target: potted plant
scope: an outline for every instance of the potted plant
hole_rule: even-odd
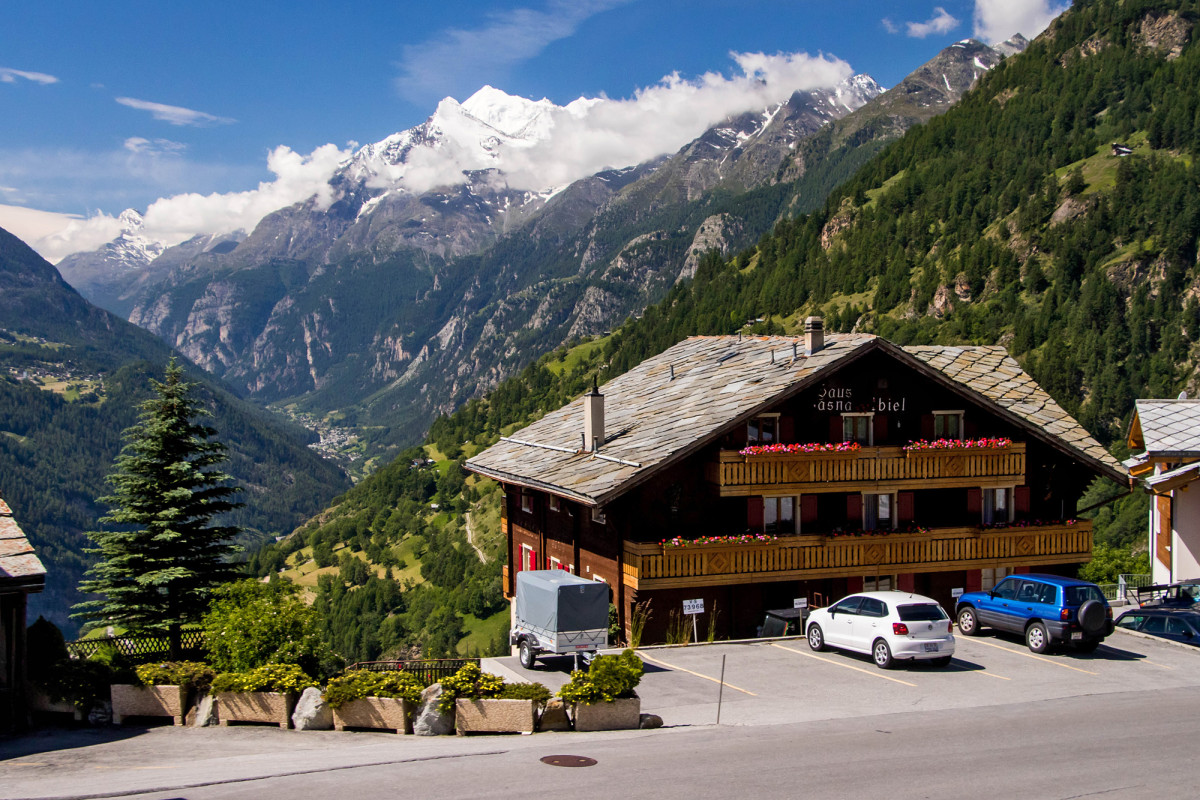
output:
[[[193,695],[196,691],[207,690],[214,677],[212,669],[199,662],[155,662],[136,667],[137,684],[113,683],[111,689],[114,724],[121,724],[125,717],[163,716],[171,717],[176,726],[182,726]]]
[[[213,679],[212,688],[215,693],[221,726],[227,726],[229,722],[256,722],[277,724],[282,728],[290,728],[290,717],[299,693],[316,683],[297,666],[290,664],[267,664],[247,672],[235,673],[220,673]]]
[[[644,669],[643,661],[631,650],[626,648],[621,654],[596,656],[587,672],[579,670],[573,672],[571,680],[559,690],[558,695],[570,709],[576,731],[594,731],[638,728],[640,723],[640,699],[634,690],[641,679]]]
[[[452,676],[441,681],[443,693],[439,709],[445,712],[453,708],[455,713],[455,730],[460,735],[485,732],[496,733],[510,732],[533,733],[536,728],[538,711],[550,698],[550,691],[540,684],[527,683],[507,684],[500,677],[482,672],[477,663],[468,663]]]
[[[411,718],[424,688],[420,679],[412,673],[401,671],[380,672],[365,670],[354,670],[330,680],[323,694],[326,702],[332,710],[335,730],[341,731],[347,728],[363,728],[393,730],[398,734],[411,733]]]

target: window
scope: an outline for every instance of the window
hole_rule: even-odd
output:
[[[759,416],[748,423],[747,437],[749,444],[769,444],[778,442],[779,426],[779,413]]]
[[[981,590],[986,591],[990,590],[1001,580],[1005,577],[1012,574],[1012,567],[1002,567],[993,569],[981,569]]]
[[[1146,618],[1142,615],[1134,614],[1124,614],[1116,623],[1118,627],[1136,630],[1141,623]]]
[[[1013,488],[1003,488],[1001,489],[985,489],[982,494],[983,504],[983,522],[987,524],[1011,522],[1013,518],[1013,511],[1014,505],[1012,501]]]
[[[937,603],[921,603],[915,604],[902,605],[898,607],[900,621],[909,622],[934,622],[948,619],[944,610]]]
[[[863,445],[872,445],[873,413],[848,413],[842,414],[843,428],[843,442],[856,442]]]
[[[895,528],[896,517],[894,510],[896,505],[894,495],[890,494],[863,494],[863,530],[888,529]]]
[[[593,508],[591,514],[592,521],[602,525],[606,524],[606,515],[604,511],[598,508]]]
[[[531,494],[522,491],[521,498],[521,510],[526,513],[533,513],[533,498]]]
[[[549,569],[563,569],[561,562],[558,558],[552,557],[549,560]]]
[[[886,576],[865,577],[863,580],[863,591],[888,591],[892,590],[895,584],[894,576],[888,575]]]
[[[1146,633],[1162,634],[1166,633],[1166,619],[1162,617],[1149,617],[1143,629]]]
[[[795,533],[795,497],[763,497],[763,530],[767,533]]]
[[[934,411],[934,439],[942,439],[961,440],[963,429],[963,410],[955,411]]]
[[[1007,578],[1002,581],[994,588],[993,593],[997,598],[1011,600],[1016,600],[1018,587],[1021,581],[1014,578]]]
[[[561,510],[560,499],[554,495],[549,495],[548,502],[549,510],[553,512],[558,512]]]
[[[887,605],[882,601],[875,598],[864,597],[858,613],[862,616],[881,618],[887,616]]]
[[[537,570],[537,563],[536,552],[528,545],[521,545],[521,560],[519,565],[519,569],[532,570]]]
[[[863,599],[861,596],[854,596],[841,601],[833,606],[830,610],[834,614],[838,613],[857,614],[860,604]]]

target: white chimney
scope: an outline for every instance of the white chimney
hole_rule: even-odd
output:
[[[806,355],[811,355],[823,349],[824,345],[823,318],[816,316],[808,316],[805,321],[805,351]]]
[[[598,386],[594,378],[593,389],[584,396],[584,435],[585,449],[589,449],[594,452],[599,450],[604,441],[605,434],[604,427],[604,397],[598,390]]]

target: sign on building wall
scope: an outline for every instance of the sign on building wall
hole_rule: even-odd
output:
[[[696,599],[692,600],[683,600],[683,613],[686,615],[695,615],[704,613],[704,603],[703,599]]]

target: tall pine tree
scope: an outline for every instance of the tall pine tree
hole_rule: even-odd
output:
[[[165,382],[151,381],[155,396],[141,404],[138,423],[124,432],[126,443],[115,462],[115,470],[106,478],[114,493],[98,500],[111,510],[99,520],[100,530],[87,533],[96,546],[87,551],[100,557],[79,586],[82,591],[103,596],[74,606],[76,617],[120,624],[132,630],[168,633],[172,657],[180,657],[182,624],[198,621],[207,608],[212,588],[236,575],[228,559],[237,550],[231,541],[239,528],[212,524],[213,518],[241,505],[231,499],[240,489],[230,484],[230,477],[217,468],[225,461],[226,446],[213,438],[217,431],[195,420],[210,415],[193,397],[196,384],[183,381],[183,370],[173,359],[166,369]]]

